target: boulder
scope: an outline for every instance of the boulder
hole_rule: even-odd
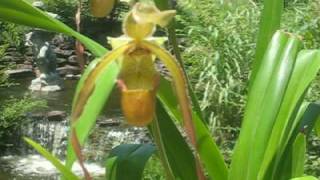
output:
[[[21,68],[23,69],[20,69],[8,70],[4,72],[11,78],[18,78],[33,77],[35,75],[33,71],[31,70],[33,69],[27,68]]]
[[[51,111],[47,113],[47,117],[49,121],[62,121],[66,118],[67,114],[65,111]]]

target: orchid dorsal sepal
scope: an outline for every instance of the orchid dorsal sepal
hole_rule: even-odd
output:
[[[172,10],[160,11],[154,4],[144,3],[136,3],[133,8],[131,12],[130,11],[124,20],[123,25],[123,30],[124,34],[136,40],[140,41],[152,36],[155,31],[156,25],[163,27],[167,26],[172,19],[173,19],[176,14],[176,10]]]
[[[174,10],[170,10],[160,11],[154,4],[140,3],[136,3],[136,4],[132,10],[132,14],[137,23],[142,23],[140,24],[147,23],[153,23],[162,27],[164,27],[168,25],[174,17],[176,15],[176,11]]]

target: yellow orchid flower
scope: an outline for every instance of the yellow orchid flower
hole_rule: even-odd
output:
[[[88,75],[84,83],[85,88],[80,90],[74,103],[72,114],[72,120],[74,124],[80,117],[86,102],[95,88],[95,80],[106,68],[111,62],[116,61],[120,66],[120,73],[118,77],[117,84],[121,91],[121,101],[122,111],[128,124],[136,126],[146,126],[154,119],[155,111],[155,99],[160,75],[156,70],[154,64],[155,58],[161,60],[171,74],[182,114],[185,129],[192,144],[196,147],[196,139],[192,119],[191,106],[189,101],[188,92],[186,85],[186,80],[182,69],[176,59],[167,51],[160,46],[164,43],[164,38],[158,38],[152,37],[157,25],[165,28],[176,14],[175,10],[160,11],[157,7],[152,4],[140,3],[136,3],[125,18],[123,24],[123,36],[116,38],[110,40],[113,50],[106,54]],[[71,142],[78,158],[81,159],[80,145],[74,131]]]

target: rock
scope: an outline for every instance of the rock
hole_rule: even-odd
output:
[[[66,65],[66,66],[58,68],[57,67],[57,71],[58,71],[60,75],[73,74],[80,74],[81,72],[80,68],[75,66]]]
[[[77,56],[75,55],[73,55],[68,58],[68,62],[73,65],[78,65],[78,63]]]
[[[34,91],[39,91],[50,92],[59,91],[63,89],[63,81],[59,76],[57,73],[53,73],[49,74],[39,74],[41,75],[37,78],[31,81],[31,85],[29,86],[29,90]]]
[[[34,67],[30,64],[26,63],[24,64],[17,64],[16,67],[18,69],[28,69],[32,70],[33,68]]]
[[[68,62],[66,58],[57,58],[57,62],[59,66],[63,66],[67,65]]]
[[[105,127],[118,126],[122,123],[118,120],[110,118],[111,119],[106,119],[101,121],[97,121],[97,124],[101,127]]]
[[[63,58],[67,58],[71,56],[73,53],[74,55],[74,50],[64,50],[57,48],[53,51],[57,54],[57,57]]]
[[[63,121],[67,115],[65,111],[51,111],[47,113],[47,117],[49,121]]]
[[[23,69],[8,70],[4,72],[11,78],[18,78],[33,77],[34,75],[34,71],[33,73],[32,69],[26,68],[21,68]]]
[[[53,92],[60,91],[64,88],[60,87],[62,86],[56,85],[43,86],[39,85],[32,85],[34,86],[30,86],[29,89],[29,90],[34,91],[38,91],[49,92]]]
[[[68,80],[77,80],[81,78],[81,75],[80,74],[76,75],[70,74],[65,75],[65,78],[63,79]]]
[[[28,114],[27,112],[27,117],[34,120],[43,120],[46,115],[45,112],[29,112]]]

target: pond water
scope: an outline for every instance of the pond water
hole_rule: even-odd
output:
[[[55,92],[32,92],[32,93],[28,90],[28,86],[29,86],[33,78],[28,77],[26,78],[14,79],[12,82],[18,84],[9,87],[1,88],[0,86],[0,102],[2,102],[10,97],[18,98],[22,98],[26,95],[30,95],[33,99],[42,99],[46,100],[48,105],[49,109],[65,111],[70,112],[71,108],[72,101],[77,84],[77,80],[64,80],[64,90]],[[104,114],[107,114],[109,116],[121,116],[119,101],[119,97],[120,97],[119,93],[115,87],[104,109]]]
[[[111,127],[105,124],[106,120],[115,119],[119,122],[123,120],[119,106],[119,92],[115,89],[110,97],[102,114],[102,122],[98,122],[83,151],[90,160],[97,163],[88,163],[86,166],[91,174],[95,175],[95,179],[104,179],[103,175],[105,171],[103,167],[106,153],[113,147],[122,143],[142,143],[148,141],[144,129],[129,127],[123,124],[117,125]],[[9,180],[13,179],[20,180],[54,180],[59,179],[58,173],[52,165],[29,147],[19,137],[13,145],[18,150],[17,152],[9,150],[8,152],[2,153],[3,155],[0,159],[0,180]],[[46,99],[48,106],[48,111],[54,110],[65,111],[70,115],[71,104],[77,81],[73,80],[65,80],[65,87],[64,91],[45,93],[47,92],[29,92],[28,87],[33,78],[21,78],[14,81],[20,85],[4,88],[0,88],[0,102],[2,102],[10,97],[21,98],[27,94],[35,99]],[[68,126],[67,127],[68,116],[65,120],[57,122],[48,121],[46,118],[35,121],[32,120],[21,128],[20,135],[27,136],[44,146],[58,156],[64,158],[60,154],[65,152]],[[74,172],[81,175],[81,170],[76,164]]]

